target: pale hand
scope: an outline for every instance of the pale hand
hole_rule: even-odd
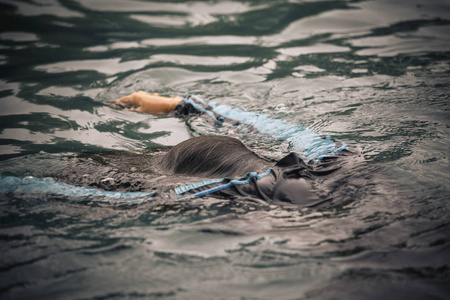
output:
[[[154,114],[165,114],[173,111],[178,104],[183,98],[178,96],[172,97],[167,97],[161,96],[155,93],[150,93],[139,91],[115,100],[110,100],[109,103],[113,106],[129,110]]]

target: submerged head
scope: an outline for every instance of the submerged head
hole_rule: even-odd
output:
[[[267,169],[269,163],[259,157],[251,151],[238,139],[224,136],[201,136],[184,141],[172,148],[163,158],[161,162],[161,166],[168,171],[178,174],[229,177],[241,176],[248,172],[258,172]]]

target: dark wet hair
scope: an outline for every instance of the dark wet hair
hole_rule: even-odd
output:
[[[266,169],[270,163],[264,160],[251,151],[238,139],[224,136],[199,136],[185,141],[175,146],[162,158],[161,165],[166,170],[177,174],[228,177],[234,177],[244,175],[245,173],[254,171],[258,172]]]

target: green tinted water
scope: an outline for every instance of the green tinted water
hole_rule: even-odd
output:
[[[382,297],[415,299],[448,297],[449,207],[449,113],[450,29],[448,1],[170,1],[16,1],[0,0],[1,27],[0,40],[0,168],[2,175],[39,176],[64,165],[68,155],[85,151],[120,150],[140,152],[178,143],[193,135],[180,120],[115,110],[105,105],[106,101],[137,90],[153,91],[168,95],[194,93],[211,100],[305,126],[340,139],[361,152],[366,161],[355,168],[338,192],[342,206],[319,210],[272,206],[262,203],[232,202],[208,198],[181,203],[170,197],[133,205],[81,204],[64,197],[51,197],[46,194],[1,194],[1,290],[3,298],[81,299],[108,298],[230,299],[241,298],[272,299],[378,299]],[[259,141],[249,140],[247,144],[263,149]],[[265,149],[276,156],[279,149]]]

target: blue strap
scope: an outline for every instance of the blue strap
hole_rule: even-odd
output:
[[[206,180],[199,182],[181,186],[175,187],[174,190],[177,196],[185,193],[194,189],[197,189],[207,185],[210,185],[215,183],[219,183],[225,180],[225,178],[221,178],[223,179],[216,179]]]
[[[270,174],[273,168],[269,168],[267,171],[261,174],[255,173],[257,172],[252,172],[248,173],[248,178],[244,180],[232,180],[229,182],[225,184],[218,186],[202,191],[199,192],[192,195],[186,196],[180,199],[181,200],[185,200],[195,198],[199,198],[219,191],[225,189],[230,188],[236,185],[243,185],[251,183],[251,182],[254,178],[258,180]],[[223,181],[225,179],[215,179],[219,182]]]

